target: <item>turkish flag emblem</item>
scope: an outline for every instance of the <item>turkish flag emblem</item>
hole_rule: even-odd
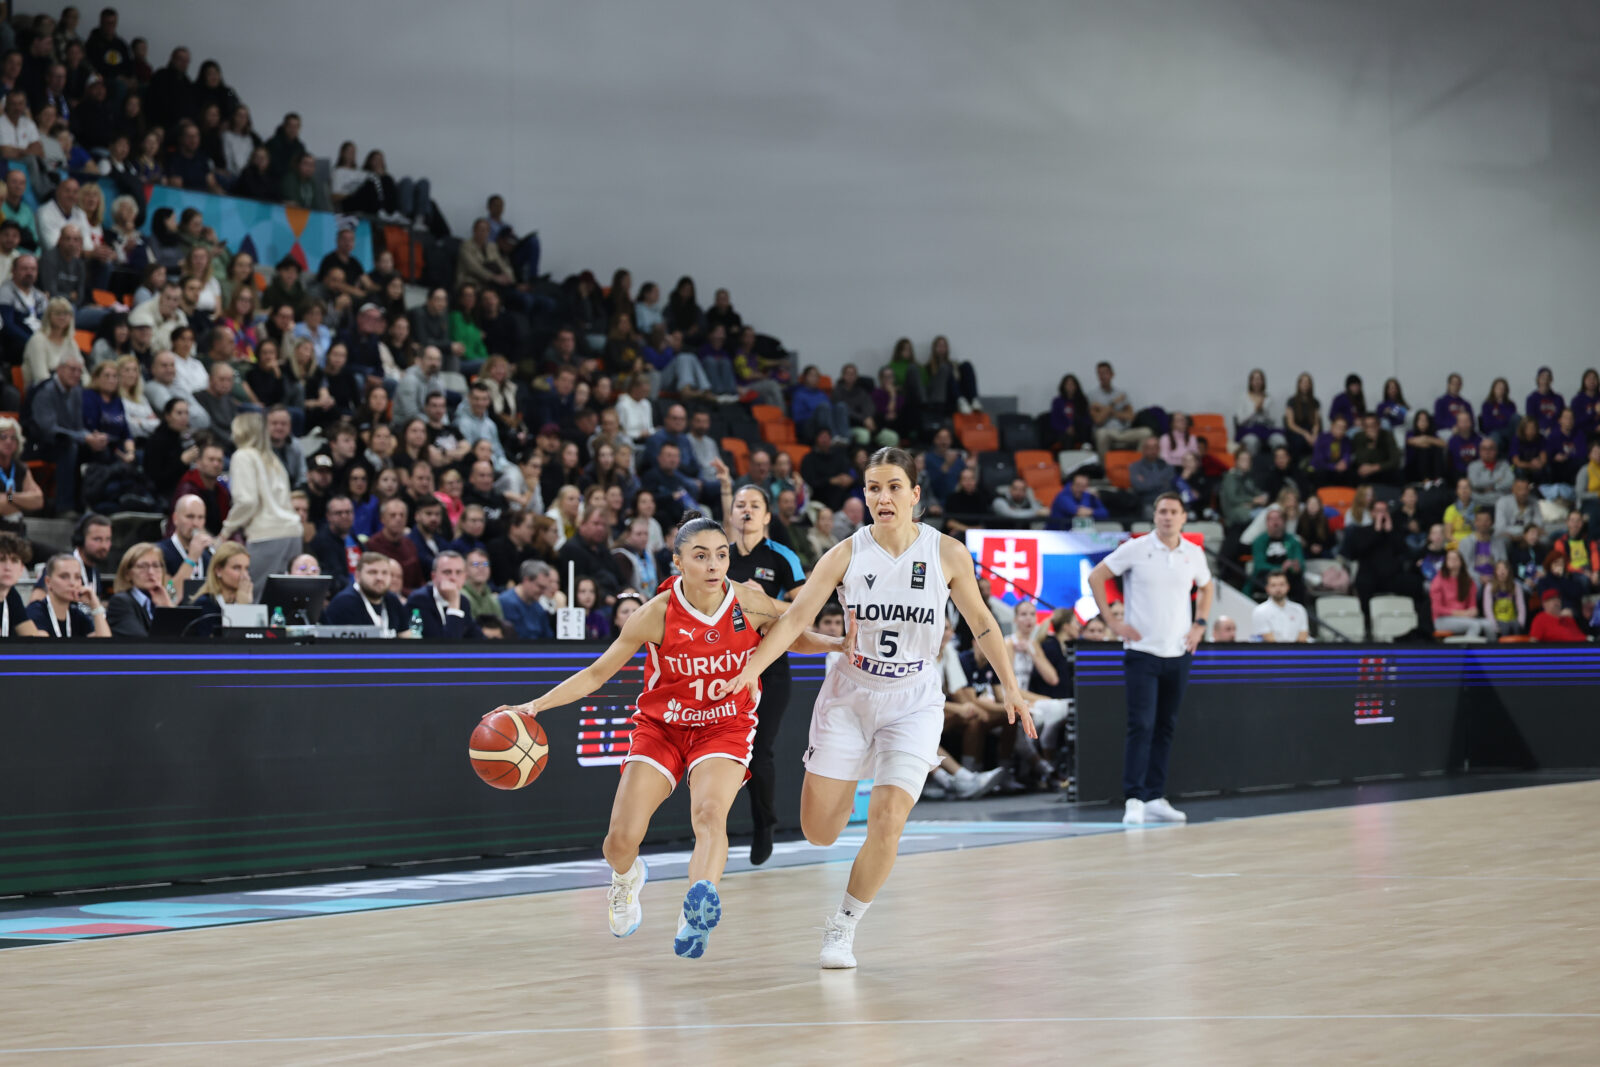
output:
[[[1035,598],[1040,592],[1042,580],[1039,546],[1037,539],[990,535],[983,543],[980,560],[984,568],[984,576],[989,579],[992,595],[1002,599],[1009,593],[1019,597]]]

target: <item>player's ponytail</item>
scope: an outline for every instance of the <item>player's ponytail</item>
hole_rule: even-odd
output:
[[[684,545],[696,536],[707,531],[715,531],[726,536],[719,523],[697,510],[688,510],[682,516],[674,542],[674,553],[680,553]]]

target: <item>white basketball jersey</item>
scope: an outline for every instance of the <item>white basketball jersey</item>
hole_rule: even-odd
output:
[[[839,593],[847,611],[854,610],[857,628],[854,667],[884,678],[910,677],[938,658],[942,646],[948,585],[940,563],[941,533],[920,523],[918,537],[902,556],[894,557],[873,538],[869,525],[852,534],[852,557]]]

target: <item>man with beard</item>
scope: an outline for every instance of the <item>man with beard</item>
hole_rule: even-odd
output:
[[[390,558],[376,552],[367,552],[361,556],[355,584],[348,586],[329,601],[321,618],[322,624],[340,626],[378,626],[388,629],[393,634],[405,634],[408,630],[408,616],[399,597],[390,590],[391,578]]]

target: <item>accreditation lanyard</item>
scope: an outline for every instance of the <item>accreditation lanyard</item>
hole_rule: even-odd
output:
[[[52,605],[47,597],[47,613],[55,638],[72,638],[72,627],[71,604],[66,605],[65,633],[62,632],[62,622],[55,616]]]

